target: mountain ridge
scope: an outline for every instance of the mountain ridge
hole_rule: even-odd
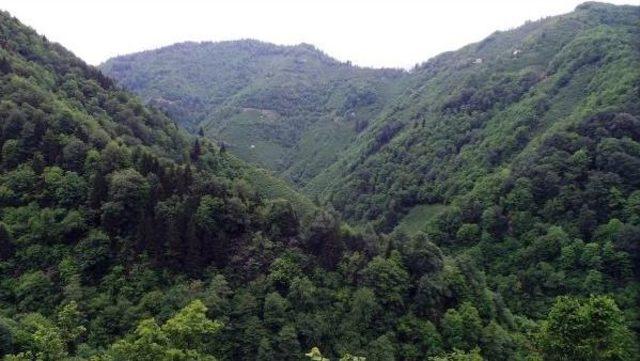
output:
[[[233,149],[244,159],[261,165],[294,182],[306,193],[329,203],[334,196],[342,199],[335,207],[352,220],[379,220],[375,213],[381,208],[395,209],[394,213],[407,211],[407,205],[397,208],[388,204],[368,205],[367,210],[375,215],[353,217],[351,210],[345,210],[342,204],[359,205],[359,201],[341,195],[349,181],[339,174],[348,169],[355,169],[357,162],[361,162],[378,152],[376,142],[383,148],[397,136],[407,132],[409,126],[425,125],[424,114],[430,114],[431,118],[446,117],[455,118],[456,114],[465,114],[473,118],[490,117],[495,112],[492,104],[503,100],[502,109],[517,103],[536,87],[547,88],[553,93],[571,79],[568,74],[557,82],[557,86],[548,88],[549,79],[568,58],[556,57],[555,63],[548,61],[574,37],[610,28],[614,31],[602,32],[600,42],[608,42],[607,37],[625,36],[634,37],[632,33],[624,34],[612,29],[632,26],[638,13],[637,7],[588,2],[576,7],[574,12],[533,21],[513,30],[496,32],[479,42],[437,56],[418,66],[406,76],[396,94],[388,98],[376,112],[365,114],[362,127],[357,125],[358,132],[344,138],[344,128],[337,127],[338,132],[329,132],[328,141],[312,140],[310,148],[305,148],[304,139],[320,136],[327,140],[327,134],[313,127],[295,143],[292,152],[264,152],[272,145],[270,139],[287,136],[277,130],[263,139],[245,141],[239,149]],[[233,129],[236,139],[242,142],[253,138],[247,135],[255,125],[263,122],[263,116],[271,123],[280,121],[271,111],[258,108],[240,108],[243,114],[256,110],[256,116],[222,116],[220,122]],[[263,153],[287,163],[284,167],[252,158],[252,153]],[[478,90],[481,86],[477,77],[499,77],[491,74],[504,74],[497,84]],[[540,96],[532,111],[544,114],[551,101]],[[433,78],[446,73],[449,78],[438,80],[438,87],[430,86],[431,94],[425,94],[425,87],[434,82]],[[313,171],[301,177],[294,172],[309,165],[314,164]],[[411,109],[409,114],[403,114],[396,120],[392,115],[403,108]],[[417,199],[410,207],[425,201],[425,197],[415,193],[410,196]],[[587,65],[599,61],[577,53]],[[551,124],[548,120],[536,130],[543,133]],[[397,219],[383,221],[387,228],[398,223]],[[522,125],[517,131],[522,133],[516,137],[523,137],[528,125]],[[333,140],[342,145],[339,152],[334,152]],[[352,196],[361,194],[353,189],[346,192]],[[423,109],[416,108],[416,102],[424,102]],[[455,95],[445,100],[447,91]],[[428,196],[437,199],[451,195]],[[396,198],[395,204],[406,202]],[[500,123],[494,122],[493,127],[501,127]],[[556,113],[561,116],[563,110],[557,109]],[[264,104],[268,108],[270,104],[267,100]],[[474,163],[483,163],[481,158]],[[472,129],[477,133],[483,129]],[[331,154],[322,156],[323,151]],[[502,152],[495,148],[492,152]],[[410,140],[419,143],[423,140]],[[220,137],[220,133],[211,136]]]

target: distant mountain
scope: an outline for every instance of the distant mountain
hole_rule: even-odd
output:
[[[111,59],[101,66],[102,70],[127,88],[139,93],[145,100],[166,110],[195,132],[201,126],[207,135],[228,145],[231,152],[246,160],[267,168],[302,187],[307,194],[331,203],[350,220],[377,221],[384,230],[396,225],[401,215],[419,204],[449,203],[456,195],[469,190],[480,177],[510,164],[545,137],[582,113],[582,117],[604,111],[605,107],[583,104],[599,94],[622,92],[631,98],[635,88],[636,33],[637,7],[585,3],[569,14],[530,22],[514,30],[496,33],[481,42],[438,56],[408,73],[397,70],[362,69],[338,62],[309,45],[280,46],[249,40],[215,43],[186,43]],[[610,110],[631,111],[635,104],[621,95],[603,102]],[[603,71],[614,75],[603,79]],[[625,79],[624,83],[613,83],[614,79]]]
[[[277,172],[295,183],[303,184],[335,161],[342,150],[348,147],[358,135],[403,88],[408,74],[401,70],[360,68],[334,60],[310,45],[280,46],[251,40],[214,43],[182,43],[155,50],[117,57],[109,60],[100,66],[104,73],[118,80],[121,85],[141,95],[145,101],[164,110],[187,128],[196,133],[201,127],[207,135],[226,144],[229,150],[243,159]]]

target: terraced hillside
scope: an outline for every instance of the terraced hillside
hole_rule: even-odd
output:
[[[249,40],[215,43],[182,43],[160,49],[112,58],[100,66],[104,73],[116,79],[125,87],[141,95],[144,100],[165,110],[183,125],[194,132],[202,128],[206,135],[224,143],[230,151],[245,160],[267,168],[298,184],[302,184],[335,161],[339,155],[403,87],[407,73],[398,70],[364,69],[334,60],[310,45],[281,46]]]

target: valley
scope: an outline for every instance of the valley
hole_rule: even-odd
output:
[[[586,2],[569,13],[533,21],[432,58],[409,70],[365,68],[338,61],[309,44],[282,46],[254,40],[186,42],[109,59],[95,68],[6,12],[0,14],[0,359],[10,361],[117,361],[310,360],[323,361],[638,360],[640,343],[640,6]]]

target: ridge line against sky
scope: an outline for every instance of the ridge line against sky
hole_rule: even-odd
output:
[[[158,48],[185,41],[217,41],[251,39],[282,45],[311,44],[335,59],[369,67],[396,67],[409,68],[443,52],[457,49],[467,44],[479,41],[497,30],[510,30],[528,21],[570,12],[583,1],[571,0],[509,1],[505,0],[476,1],[464,0],[430,1],[404,0],[300,1],[292,0],[261,1],[253,0],[219,1],[189,0],[57,0],[0,0],[0,7],[53,41],[59,42],[87,62],[96,65],[114,56]],[[639,1],[613,0],[608,3],[638,5]]]

